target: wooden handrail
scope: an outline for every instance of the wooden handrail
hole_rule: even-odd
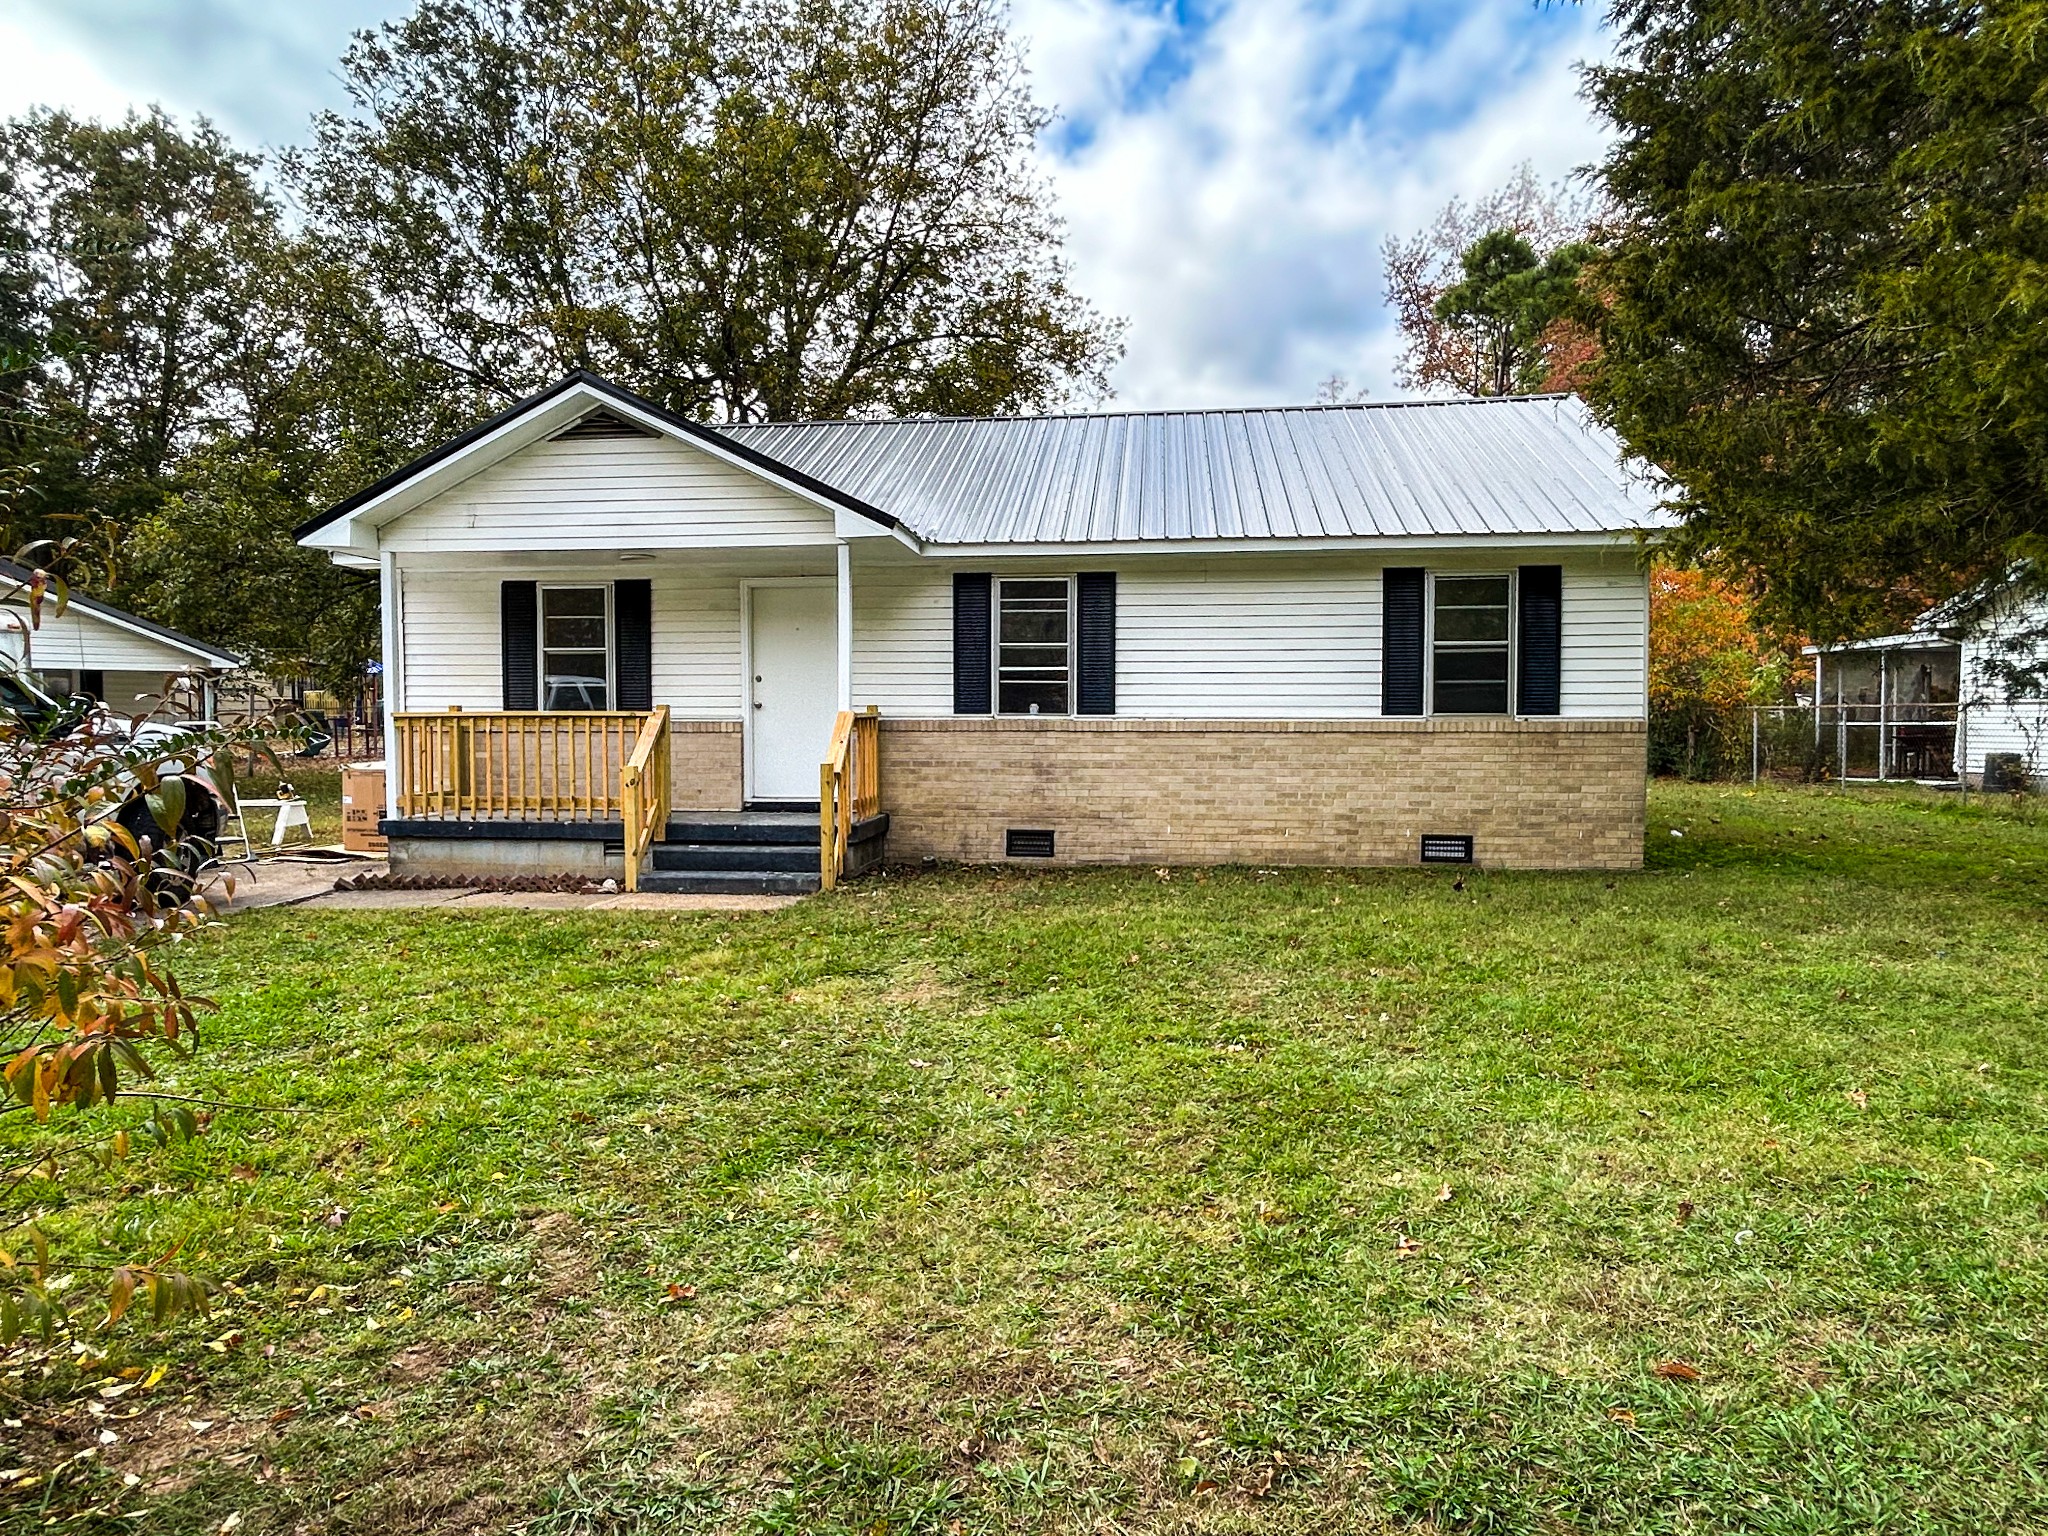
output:
[[[623,843],[625,887],[628,892],[638,891],[641,866],[650,848],[664,834],[669,816],[671,759],[669,739],[670,712],[664,704],[647,716],[621,774],[620,797],[623,811],[624,833]]]
[[[832,890],[846,868],[854,824],[879,814],[881,802],[879,782],[879,715],[876,706],[860,711],[843,711],[838,714],[827,757],[820,769],[820,871],[822,888]]]
[[[608,821],[623,817],[622,772],[652,714],[647,711],[464,711],[396,713],[391,757],[398,774],[396,802],[400,818]]]

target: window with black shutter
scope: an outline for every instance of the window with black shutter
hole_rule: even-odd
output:
[[[534,710],[539,708],[539,677],[537,600],[538,586],[534,581],[506,581],[501,584],[502,707],[507,710]]]
[[[1388,716],[1421,716],[1424,712],[1425,572],[1420,568],[1388,568],[1383,572],[1382,713]]]
[[[1116,714],[1116,576],[1114,572],[1081,572],[1076,579],[1077,625],[1077,662],[1076,713],[1083,715],[1112,715]]]
[[[955,715],[986,715],[992,713],[992,577],[986,573],[957,573],[954,578],[953,673]]]
[[[625,710],[647,710],[652,708],[652,616],[651,583],[646,580],[624,580],[613,583],[614,635],[614,664],[618,708]]]
[[[1561,712],[1561,566],[1521,566],[1517,580],[1518,598],[1517,673],[1516,712],[1531,716],[1556,715]]]

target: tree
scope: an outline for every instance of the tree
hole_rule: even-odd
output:
[[[1465,260],[1485,238],[1504,236],[1519,238],[1539,266],[1565,250],[1583,251],[1596,211],[1590,198],[1560,185],[1545,186],[1526,162],[1507,185],[1472,204],[1453,198],[1429,228],[1404,240],[1391,238],[1382,247],[1387,296],[1404,343],[1396,378],[1406,388],[1504,394],[1510,388],[1576,388],[1588,336],[1578,316],[1560,311],[1551,324],[1538,327],[1533,351],[1544,361],[1540,369],[1519,356],[1508,359],[1510,385],[1494,387],[1501,373],[1485,350],[1487,331],[1470,316],[1441,314],[1438,307],[1448,293],[1472,281]],[[1570,374],[1556,372],[1568,363]]]
[[[1748,751],[1751,706],[1782,702],[1799,668],[1796,645],[1775,641],[1756,626],[1747,600],[1738,589],[1704,572],[1660,561],[1652,568],[1650,593],[1649,754],[1651,771],[1705,778],[1729,772]]]
[[[1471,370],[1463,388],[1473,395],[1501,395],[1542,390],[1550,369],[1544,342],[1562,322],[1583,322],[1592,308],[1580,299],[1581,269],[1596,250],[1589,242],[1572,242],[1541,258],[1527,238],[1510,230],[1496,229],[1480,237],[1461,256],[1462,279],[1438,296],[1432,316],[1448,329]]]
[[[1754,591],[1762,617],[1830,639],[1899,625],[1924,606],[2041,554],[2048,527],[2048,288],[2048,219],[2048,4],[2041,0],[1857,0],[1852,5],[1753,0],[1614,0],[1617,57],[1586,72],[1588,95],[1616,132],[1598,176],[1611,208],[1596,406],[1633,450],[1674,476],[1680,554],[1710,561]]]
[[[656,4],[653,0],[426,0],[412,16],[358,37],[342,64],[354,109],[318,119],[313,146],[285,163],[323,249],[361,272],[380,329],[403,364],[440,373],[450,390],[505,400],[572,368],[594,368],[690,416],[721,419],[1022,410],[1105,389],[1119,331],[1070,290],[1047,192],[1030,161],[1045,115],[1032,100],[998,0],[748,0],[722,6]]]
[[[309,318],[334,291],[334,280],[284,228],[280,208],[257,182],[260,163],[203,121],[188,131],[155,110],[110,127],[46,111],[0,126],[0,183],[13,192],[0,207],[0,333],[0,494],[6,497],[5,533],[17,542],[65,537],[68,574],[145,615],[228,647],[283,673],[310,672],[344,693],[359,685],[378,635],[370,583],[293,544],[289,531],[323,500],[353,486],[347,415],[379,396],[319,351]]]

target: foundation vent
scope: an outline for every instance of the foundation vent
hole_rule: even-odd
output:
[[[1012,829],[1005,832],[1005,856],[1012,858],[1051,858],[1055,856],[1055,831],[1042,829]]]
[[[1420,861],[1425,864],[1473,864],[1475,857],[1474,838],[1468,835],[1425,834],[1420,839]]]

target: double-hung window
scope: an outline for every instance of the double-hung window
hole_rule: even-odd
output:
[[[542,585],[539,590],[539,629],[541,708],[552,711],[606,710],[612,706],[611,588],[606,585]]]
[[[1073,662],[1072,586],[1066,578],[1003,578],[997,582],[995,666],[996,712],[1005,715],[1066,715],[1071,713]]]
[[[1506,574],[1468,575],[1437,574],[1433,577],[1431,646],[1432,714],[1506,714],[1510,712],[1513,674],[1511,650],[1513,599],[1512,578]]]

